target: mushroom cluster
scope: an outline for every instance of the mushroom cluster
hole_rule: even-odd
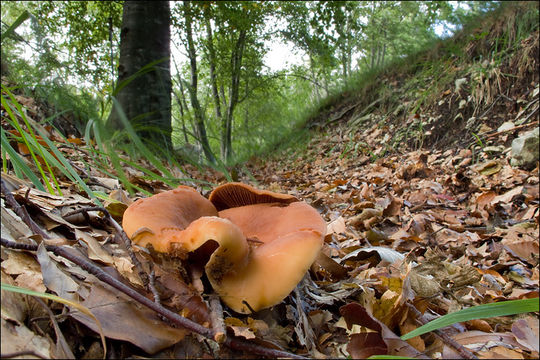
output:
[[[192,188],[184,186],[136,201],[125,211],[122,225],[129,238],[139,246],[152,246],[154,250],[183,258],[196,250],[208,251],[209,259],[205,266],[205,272],[211,285],[223,302],[236,312],[246,314],[278,304],[295,288],[316,258],[322,246],[326,227],[324,220],[314,208],[293,196],[256,189],[248,185],[240,183],[228,183],[215,188],[207,199]],[[205,246],[213,240],[217,246]]]

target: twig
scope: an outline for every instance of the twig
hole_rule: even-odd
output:
[[[226,332],[224,324],[223,314],[223,310],[219,298],[215,294],[211,294],[209,300],[211,321],[213,330],[215,334],[214,340],[219,344],[221,344],[225,341],[226,337]]]
[[[485,136],[486,138],[490,138],[495,136],[500,135],[504,133],[514,131],[523,128],[538,124],[538,121],[534,121],[536,122],[533,122],[516,126],[512,127],[512,128],[496,132]]]
[[[500,94],[490,105],[486,111],[484,111],[484,113],[478,117],[480,119],[486,115],[487,115],[487,114],[494,106],[497,102],[502,96]]]
[[[149,279],[148,274],[144,270],[143,266],[135,255],[132,248],[131,244],[131,240],[127,236],[127,235],[122,228],[104,207],[91,207],[79,209],[70,212],[64,215],[64,217],[68,217],[72,215],[77,214],[82,212],[84,214],[90,211],[99,211],[103,213],[106,219],[111,226],[115,229],[116,235],[122,240],[121,243],[125,248],[129,255],[132,262],[136,268],[139,276],[145,287],[148,287]]]
[[[528,103],[528,104],[524,109],[520,111],[514,120],[515,121],[517,121],[531,106],[539,101],[538,98],[537,98]],[[537,107],[535,110],[534,108],[532,113],[539,109]],[[530,115],[529,113],[529,115],[525,121],[527,120]]]
[[[160,296],[158,291],[155,286],[155,270],[153,269],[153,265],[154,264],[150,263],[151,270],[150,270],[148,286],[153,295],[154,299],[154,302],[161,305]]]
[[[48,239],[49,237],[44,230],[39,227],[30,216],[25,208],[18,203],[15,199],[11,192],[8,190],[6,185],[3,179],[0,179],[1,183],[1,191],[4,195],[7,203],[24,222],[24,223],[28,225],[33,232],[42,236],[43,238]]]
[[[473,353],[441,330],[438,329],[433,332],[442,339],[444,343],[445,343],[453,348],[458,352],[461,357],[468,359],[478,359]],[[407,302],[406,304],[415,316],[417,321],[424,326],[428,322],[424,317],[420,311],[413,305]]]
[[[210,339],[214,339],[216,335],[214,331],[188,319],[154,302],[118,280],[104,271],[88,259],[75,254],[67,248],[53,245],[45,245],[47,251],[50,251],[71,261],[79,266],[84,270],[111,286],[127,295],[138,302],[153,310],[175,324]],[[280,357],[300,359],[305,359],[304,357],[294,354],[279,350],[267,348],[238,338],[233,338],[229,337],[224,342],[225,345],[235,350],[244,351],[258,355],[275,358]],[[32,251],[37,251],[37,245],[22,244],[1,238],[1,245],[8,248]]]
[[[532,112],[528,115],[527,116],[523,121],[524,122],[528,121],[537,111],[538,113],[539,107],[536,107]],[[538,122],[532,122],[534,123],[530,123],[533,124]]]

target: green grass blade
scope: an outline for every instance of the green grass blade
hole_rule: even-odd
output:
[[[26,9],[15,21],[1,36],[1,42],[3,42],[6,38],[10,37],[14,37],[16,28],[19,26],[26,20],[30,17],[30,14]]]
[[[36,165],[46,186],[49,193],[54,194],[54,190],[50,184],[48,179],[30,144],[25,132],[22,129],[17,120],[17,118],[4,96],[1,97],[1,102],[4,108],[9,116],[7,118],[11,125],[16,128],[20,135],[25,145],[28,147],[30,154]],[[7,89],[3,84],[2,87],[14,101],[13,95]],[[14,104],[20,113],[22,113],[22,110],[19,105],[15,102]]]
[[[19,154],[13,148],[9,142],[5,133],[4,129],[2,127],[1,132],[1,139],[2,151],[6,151],[9,156],[15,172],[15,175],[19,178],[23,179],[23,173],[36,187],[36,188],[42,191],[47,191],[43,185],[39,180],[39,179],[32,171],[25,162],[21,159]]]
[[[147,195],[151,195],[149,192],[135,185],[130,182],[121,165],[122,160],[113,149],[109,154],[111,162],[117,174],[116,177],[125,187],[128,192],[133,193],[138,190],[141,191]]]
[[[539,298],[532,299],[525,299],[505,301],[494,303],[480,305],[461,310],[456,312],[445,315],[426,324],[400,337],[403,340],[407,340],[434,330],[457,323],[477,319],[513,315],[523,313],[539,311]]]
[[[114,103],[114,107],[118,113],[119,117],[127,132],[131,140],[136,147],[146,158],[149,162],[159,170],[167,177],[172,178],[172,174],[163,166],[160,160],[156,158],[152,152],[145,146],[127,118],[123,110],[117,100],[113,96],[112,100]]]
[[[30,143],[29,149],[32,149],[34,153],[38,152],[47,169],[51,179],[55,186],[57,191],[58,195],[63,196],[60,186],[52,169],[51,165],[51,161],[50,161],[52,157],[47,149],[38,142],[33,132],[29,134],[28,139],[29,145]],[[51,150],[56,147],[52,143],[48,143]],[[45,136],[44,139],[48,140]]]
[[[94,134],[94,139],[98,148],[100,152],[100,157],[102,165],[103,164],[107,164],[107,154],[104,147],[104,143],[102,139],[100,123],[97,122],[99,121],[94,121],[92,125],[92,129]],[[86,144],[90,146],[91,143],[90,140]]]
[[[54,154],[56,158],[48,153],[46,155],[49,161],[55,164],[55,166],[71,180],[77,183],[87,194],[91,198],[96,202],[98,206],[104,206],[98,199],[93,192],[80,177],[75,170],[63,155],[56,147],[52,142],[52,141],[47,138],[46,134],[42,134],[40,130],[36,129],[37,131],[47,144]]]

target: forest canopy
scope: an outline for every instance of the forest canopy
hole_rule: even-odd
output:
[[[498,2],[448,1],[385,2],[375,1],[321,1],[293,2],[263,1],[213,1],[187,2],[175,1],[170,5],[170,69],[172,84],[170,120],[174,148],[184,154],[213,161],[218,158],[227,163],[242,161],[255,154],[266,152],[289,135],[303,126],[310,113],[329,96],[358,83],[360,74],[383,68],[397,59],[401,59],[424,48],[457,30],[470,19],[499,6]],[[112,107],[110,97],[117,85],[121,38],[123,2],[30,1],[26,2],[5,2],[2,6],[2,74],[10,77],[17,84],[26,85],[58,105],[58,111],[67,110],[75,113],[76,125],[81,131],[90,120],[106,122]],[[269,66],[269,54],[277,45],[286,45],[293,52],[280,57],[298,59],[278,69]],[[18,27],[13,27],[25,12],[29,15]]]

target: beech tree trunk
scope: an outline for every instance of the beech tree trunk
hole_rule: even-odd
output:
[[[123,9],[123,21],[121,33],[120,54],[117,86],[113,94],[129,120],[140,137],[148,144],[153,144],[164,150],[172,150],[171,135],[172,131],[171,120],[171,92],[172,86],[170,68],[170,10],[168,1],[125,1]],[[117,112],[117,108],[113,108],[108,121],[110,126],[116,129],[124,129]]]

